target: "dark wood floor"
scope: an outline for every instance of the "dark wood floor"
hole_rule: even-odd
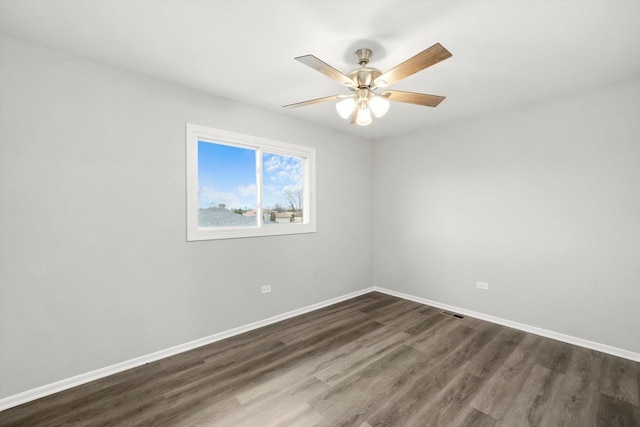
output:
[[[468,317],[461,319],[431,307],[378,293],[372,293],[63,392],[0,413],[0,426],[114,425],[247,426],[588,426],[640,426],[640,364]]]

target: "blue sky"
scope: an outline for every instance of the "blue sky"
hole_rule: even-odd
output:
[[[225,204],[228,209],[253,209],[256,205],[256,187],[255,150],[198,141],[198,169],[199,207],[203,208]],[[302,159],[293,157],[268,153],[264,153],[263,158],[263,205],[267,208],[273,207],[277,203],[284,207],[288,206],[286,192],[296,191],[302,188]]]

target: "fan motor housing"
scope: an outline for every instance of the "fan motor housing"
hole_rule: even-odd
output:
[[[366,66],[357,69],[346,75],[356,83],[355,88],[368,88],[372,87],[376,78],[383,74],[381,71],[375,68],[367,67]]]

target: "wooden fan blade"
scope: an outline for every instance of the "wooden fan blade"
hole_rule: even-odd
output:
[[[294,108],[301,107],[327,101],[349,97],[349,95],[332,95],[334,96],[329,96],[321,98],[314,99],[287,105],[283,106],[283,108]]]
[[[427,68],[452,56],[452,54],[440,44],[437,43],[432,46],[419,53],[376,78],[375,83],[376,87],[386,87],[417,72]]]
[[[392,101],[416,104],[426,106],[435,107],[446,98],[443,96],[432,95],[419,93],[390,90],[382,93],[381,95]]]
[[[355,82],[347,76],[324,62],[316,57],[312,55],[307,55],[303,56],[297,57],[295,59],[304,64],[324,74],[330,78],[346,86],[351,87],[355,86]]]

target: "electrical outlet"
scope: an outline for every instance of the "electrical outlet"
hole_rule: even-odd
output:
[[[266,286],[261,286],[261,293],[263,294],[270,293],[271,291],[271,286],[269,285],[264,285]]]
[[[486,282],[477,281],[476,284],[476,286],[477,288],[487,290],[489,288],[489,284]]]

